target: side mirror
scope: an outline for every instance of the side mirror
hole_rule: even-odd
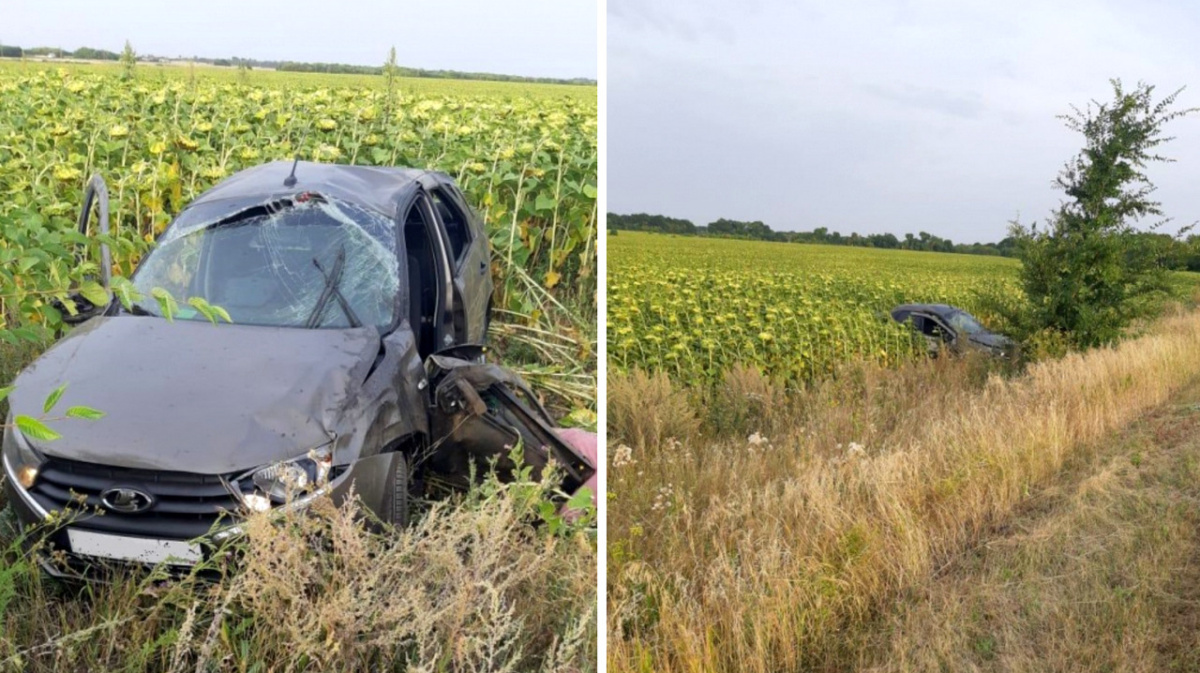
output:
[[[73,316],[67,310],[63,303],[56,299],[50,304],[61,313],[62,321],[69,325],[75,325],[101,314],[108,307],[108,303],[101,305],[95,304],[78,292],[73,292],[68,295],[68,299],[73,303],[76,312]]]

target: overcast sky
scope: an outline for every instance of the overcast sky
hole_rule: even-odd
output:
[[[536,76],[596,78],[597,71],[597,0],[430,0],[422,2],[399,2],[384,0],[210,0],[182,2],[151,0],[0,0],[0,42],[25,46],[56,46],[71,50],[84,46],[120,51],[127,38],[138,52],[166,56],[242,57],[261,59],[382,65],[391,46],[396,46],[398,63],[405,66]]]
[[[1062,164],[1082,147],[1082,139],[1055,117],[1111,93],[1108,78],[1154,83],[1160,95],[1188,85],[1178,101],[1185,106],[1200,106],[1200,5],[1188,2],[1042,2],[1025,0],[991,3],[952,0],[808,2],[690,0],[685,4],[663,0],[608,0],[608,202],[610,211],[662,213],[705,224],[719,217],[764,221],[778,231],[826,227],[843,233],[928,232],[962,242],[1000,240],[1010,219],[1041,220],[1062,196],[1050,186]],[[1150,174],[1175,228],[1200,219],[1200,114],[1167,127],[1178,138],[1164,149],[1179,162],[1153,167]]]

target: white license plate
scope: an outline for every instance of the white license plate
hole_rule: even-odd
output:
[[[98,533],[90,531],[68,528],[68,536],[72,551],[77,554],[126,561],[131,561],[149,564],[167,563],[171,565],[194,565],[203,559],[199,545],[181,541],[150,539]]]

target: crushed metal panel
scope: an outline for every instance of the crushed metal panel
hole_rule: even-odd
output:
[[[344,426],[343,417],[357,418],[363,403],[362,383],[380,348],[380,336],[374,328],[309,330],[175,321],[123,315],[116,317],[97,317],[75,329],[18,376],[10,401],[13,414],[41,415],[42,399],[63,382],[69,384],[60,403],[63,408],[81,403],[102,409],[107,415],[77,432],[64,432],[61,439],[37,446],[44,453],[80,461],[134,468],[221,475],[292,458],[354,428]]]
[[[595,474],[595,466],[580,452],[561,438],[554,430],[551,418],[519,376],[495,364],[477,362],[443,354],[431,356],[425,363],[433,391],[432,427],[434,452],[431,458],[436,469],[453,473],[468,470],[472,461],[479,467],[494,459],[502,471],[514,469],[507,455],[520,441],[524,454],[524,462],[534,468],[534,476],[538,479],[551,459],[563,472],[562,490],[569,493],[576,491]]]
[[[379,453],[397,440],[418,435],[428,437],[430,433],[426,394],[422,391],[425,384],[425,373],[410,330],[398,329],[384,337],[381,343],[382,350],[371,364],[371,370],[355,395],[354,404],[348,407],[338,428],[339,439],[334,458],[335,464],[342,465]]]
[[[229,199],[277,197],[312,191],[375,210],[393,218],[410,199],[418,187],[418,179],[427,172],[420,169],[330,164],[302,161],[297,163],[295,173],[296,183],[287,187],[284,182],[292,172],[293,160],[281,160],[267,163],[238,172],[202,194],[191,203],[189,209]],[[185,222],[184,211],[179,219]]]

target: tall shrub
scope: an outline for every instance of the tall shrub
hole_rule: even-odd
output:
[[[1150,198],[1155,188],[1144,172],[1149,163],[1173,161],[1157,153],[1160,146],[1172,138],[1163,135],[1164,125],[1197,109],[1173,109],[1179,90],[1155,102],[1154,87],[1140,82],[1134,90],[1126,91],[1119,80],[1111,80],[1113,100],[1103,103],[1092,101],[1085,110],[1072,106],[1072,114],[1060,116],[1071,130],[1084,134],[1085,148],[1064,166],[1054,184],[1068,196],[1047,220],[1044,228],[1012,225],[1023,267],[1021,279],[1031,309],[1012,320],[1025,335],[1056,333],[1075,349],[1115,343],[1131,322],[1152,312],[1166,293],[1166,270],[1160,265],[1154,250],[1134,226],[1148,216],[1163,217],[1160,203]]]

